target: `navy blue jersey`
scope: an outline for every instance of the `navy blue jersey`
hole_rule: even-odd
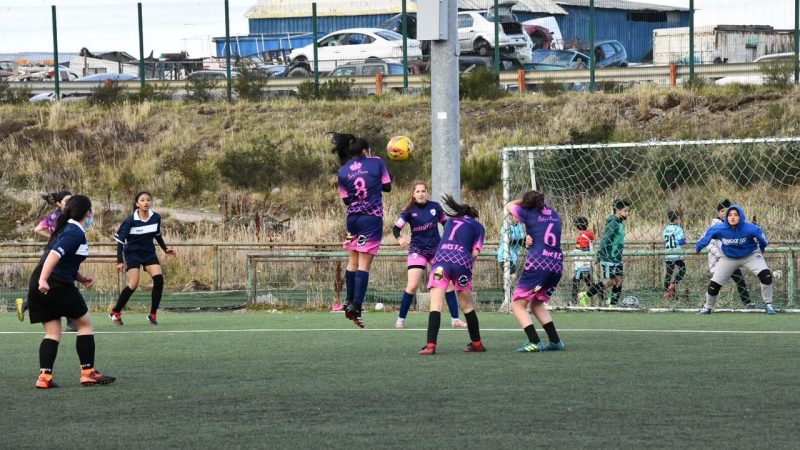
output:
[[[39,266],[43,265],[44,261],[51,252],[59,254],[60,258],[51,275],[65,283],[74,283],[77,277],[80,265],[87,258],[89,250],[87,241],[85,231],[79,222],[70,219],[65,227],[46,249],[40,261]]]
[[[391,178],[385,165],[380,157],[363,157],[359,156],[352,159],[340,168],[338,175],[338,185],[341,198],[348,198],[352,200],[348,206],[348,216],[357,214],[370,215],[383,218],[382,185],[391,182]]]
[[[144,262],[156,258],[156,252],[153,240],[161,237],[160,230],[161,218],[159,214],[150,210],[150,217],[146,220],[141,220],[137,210],[130,216],[124,220],[114,238],[117,242],[123,245],[123,249],[124,257],[127,262]]]
[[[473,258],[472,254],[474,250],[481,251],[483,247],[485,232],[483,225],[473,218],[468,216],[462,216],[449,219],[444,226],[443,236],[437,249],[433,264],[444,262],[451,263],[465,268],[471,271],[473,264]]]
[[[563,269],[563,254],[561,248],[562,227],[560,217],[555,210],[546,205],[539,211],[523,208],[519,205],[515,205],[509,210],[518,222],[525,225],[527,235],[531,236],[533,243],[528,252],[524,270],[546,270],[560,273]]]
[[[411,235],[410,248],[421,249],[435,249],[438,245],[440,241],[440,237],[438,227],[438,223],[445,223],[447,218],[440,204],[433,201],[428,201],[424,204],[419,204],[415,202],[411,207],[401,212],[395,224],[399,228],[403,228],[407,223],[411,229]]]

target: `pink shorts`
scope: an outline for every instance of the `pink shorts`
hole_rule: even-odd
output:
[[[348,238],[343,244],[343,248],[349,251],[353,251],[375,255],[379,252],[381,245],[381,240],[376,241],[367,239],[364,235],[360,235],[358,236],[348,236]]]
[[[523,300],[530,302],[535,300],[546,303],[550,300],[550,298],[545,291],[540,288],[529,289],[518,285],[515,289],[512,296],[512,301]]]
[[[432,267],[428,283],[428,288],[438,288],[447,290],[451,282],[456,292],[472,290],[472,274],[470,270],[462,266],[453,264],[440,262]]]
[[[418,266],[425,267],[430,264],[432,264],[433,258],[436,255],[427,256],[419,253],[413,252],[415,253],[409,253],[407,259],[407,267]]]

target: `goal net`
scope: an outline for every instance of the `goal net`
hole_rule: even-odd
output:
[[[563,224],[562,245],[566,251],[574,248],[578,231],[573,224],[576,217],[586,217],[599,242],[616,199],[625,199],[631,206],[631,214],[626,223],[625,269],[626,273],[623,295],[637,295],[645,306],[700,306],[708,280],[707,255],[686,255],[687,273],[681,298],[663,302],[664,249],[662,231],[668,222],[667,211],[678,212],[689,244],[683,248],[693,251],[693,243],[705,233],[716,213],[716,205],[726,198],[744,208],[748,221],[755,222],[764,229],[772,247],[783,248],[786,253],[768,253],[768,263],[777,271],[776,296],[787,300],[787,287],[794,288],[797,280],[781,278],[793,265],[800,235],[800,137],[755,139],[657,142],[523,147],[504,148],[502,152],[504,202],[513,200],[532,188],[545,193],[547,203],[560,213]],[[556,304],[570,304],[570,281],[574,264],[568,256],[558,294],[553,298]],[[758,281],[746,274],[751,296],[760,300]],[[735,295],[723,295],[723,302],[734,308],[740,299]],[[513,282],[507,270],[505,284],[507,300]]]

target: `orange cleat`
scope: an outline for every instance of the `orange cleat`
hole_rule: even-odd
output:
[[[82,370],[82,375],[80,379],[80,383],[84,386],[106,385],[113,383],[116,379],[115,377],[104,375],[98,371],[94,369]]]

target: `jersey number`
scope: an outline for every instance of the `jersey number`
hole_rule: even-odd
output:
[[[554,224],[550,223],[545,231],[544,240],[545,244],[551,247],[556,247],[558,243],[558,239],[556,235],[552,231]]]
[[[359,177],[354,180],[354,186],[356,190],[355,196],[360,199],[364,199],[368,196],[368,192],[366,188],[366,183],[363,177]]]
[[[665,249],[672,249],[677,248],[674,235],[667,235],[669,236],[664,236],[664,241]]]
[[[451,241],[453,240],[457,231],[464,223],[463,221],[455,220],[454,221],[454,225],[453,229],[450,234],[448,240]]]

